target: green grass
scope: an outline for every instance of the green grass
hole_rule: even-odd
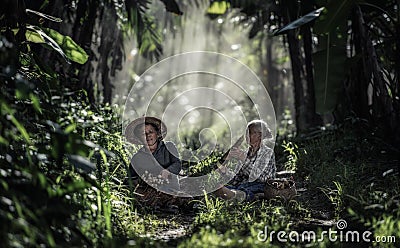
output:
[[[281,169],[296,170],[295,179],[298,184],[312,194],[313,199],[308,198],[305,193],[294,201],[287,203],[277,201],[244,203],[238,205],[222,202],[210,196],[205,197],[199,211],[196,215],[194,224],[193,235],[181,243],[181,247],[206,247],[210,246],[249,247],[280,247],[284,245],[276,240],[270,244],[257,240],[257,233],[266,226],[269,230],[280,231],[309,231],[313,230],[319,234],[328,228],[312,222],[321,218],[318,212],[322,210],[329,213],[328,217],[323,217],[321,221],[331,221],[332,226],[339,219],[347,220],[349,230],[372,231],[373,237],[382,236],[400,237],[399,218],[399,198],[398,161],[395,154],[381,151],[392,149],[387,144],[383,146],[380,140],[373,137],[359,136],[356,132],[356,127],[343,126],[332,130],[315,132],[311,137],[284,139],[277,149],[277,157],[284,158],[279,161]],[[307,244],[313,247],[352,247],[358,244],[335,241],[325,240],[316,244]],[[375,246],[384,247],[395,247],[394,243],[362,243],[363,247]],[[304,247],[306,243],[285,243],[284,247]]]

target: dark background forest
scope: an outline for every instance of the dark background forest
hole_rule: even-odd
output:
[[[378,1],[374,0],[253,1],[237,0],[226,1],[72,0],[39,1],[2,0],[0,14],[0,150],[0,240],[6,247],[115,246],[206,246],[215,245],[251,247],[266,245],[257,241],[257,232],[267,225],[275,230],[315,230],[320,232],[339,219],[345,219],[354,230],[371,230],[374,234],[400,238],[399,213],[400,96],[399,87],[400,59],[400,15],[399,2],[395,0]],[[153,64],[169,56],[192,50],[209,50],[233,56],[254,70],[269,92],[277,117],[277,139],[275,149],[279,170],[293,170],[300,189],[307,189],[293,202],[268,201],[232,206],[206,196],[198,201],[199,208],[190,213],[191,217],[157,215],[155,211],[137,203],[133,189],[123,184],[130,158],[123,140],[121,115],[128,91],[140,75]],[[159,231],[182,228],[190,230],[178,237],[160,240]],[[340,243],[324,242],[313,246],[342,247]],[[395,247],[397,243],[384,243],[385,247]],[[280,247],[280,243],[276,241],[269,245]],[[294,248],[305,243],[293,243]]]

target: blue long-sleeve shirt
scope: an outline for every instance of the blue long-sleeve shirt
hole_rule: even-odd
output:
[[[131,176],[136,176],[140,173],[144,173],[146,171],[158,175],[162,169],[166,169],[174,174],[178,174],[181,169],[181,162],[178,156],[178,152],[176,147],[174,143],[170,142],[159,141],[157,148],[153,153],[149,152],[144,146],[132,157],[131,162],[131,167],[135,170],[131,171]]]

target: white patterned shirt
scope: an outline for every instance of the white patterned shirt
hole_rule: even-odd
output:
[[[235,186],[241,184],[248,182],[258,182],[265,183],[269,179],[275,178],[276,170],[274,151],[262,142],[260,147],[255,156],[249,158],[249,148],[247,151],[247,156],[244,161],[240,161],[235,170],[240,169],[233,179],[229,183]]]

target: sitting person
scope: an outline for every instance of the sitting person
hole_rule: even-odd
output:
[[[140,181],[138,175],[140,174],[142,179],[148,184],[164,192],[172,192],[175,190],[179,190],[179,185],[177,180],[177,176],[181,169],[181,163],[176,146],[171,142],[164,142],[163,140],[167,133],[166,125],[159,119],[154,117],[141,117],[131,122],[127,127],[125,131],[125,135],[128,141],[134,144],[140,144],[144,146],[134,154],[131,160],[130,175],[135,185],[137,185]]]
[[[264,192],[264,187],[267,180],[275,178],[276,171],[274,151],[266,145],[266,139],[271,139],[272,135],[266,123],[260,120],[255,120],[248,123],[246,131],[246,141],[249,146],[248,150],[245,152],[237,148],[232,148],[228,155],[227,159],[233,158],[238,160],[239,164],[236,166],[241,166],[240,169],[227,186],[223,186],[214,192],[217,196],[226,200],[249,201],[253,200],[256,194]],[[226,166],[221,166],[218,170],[222,173],[233,173],[227,170]]]

